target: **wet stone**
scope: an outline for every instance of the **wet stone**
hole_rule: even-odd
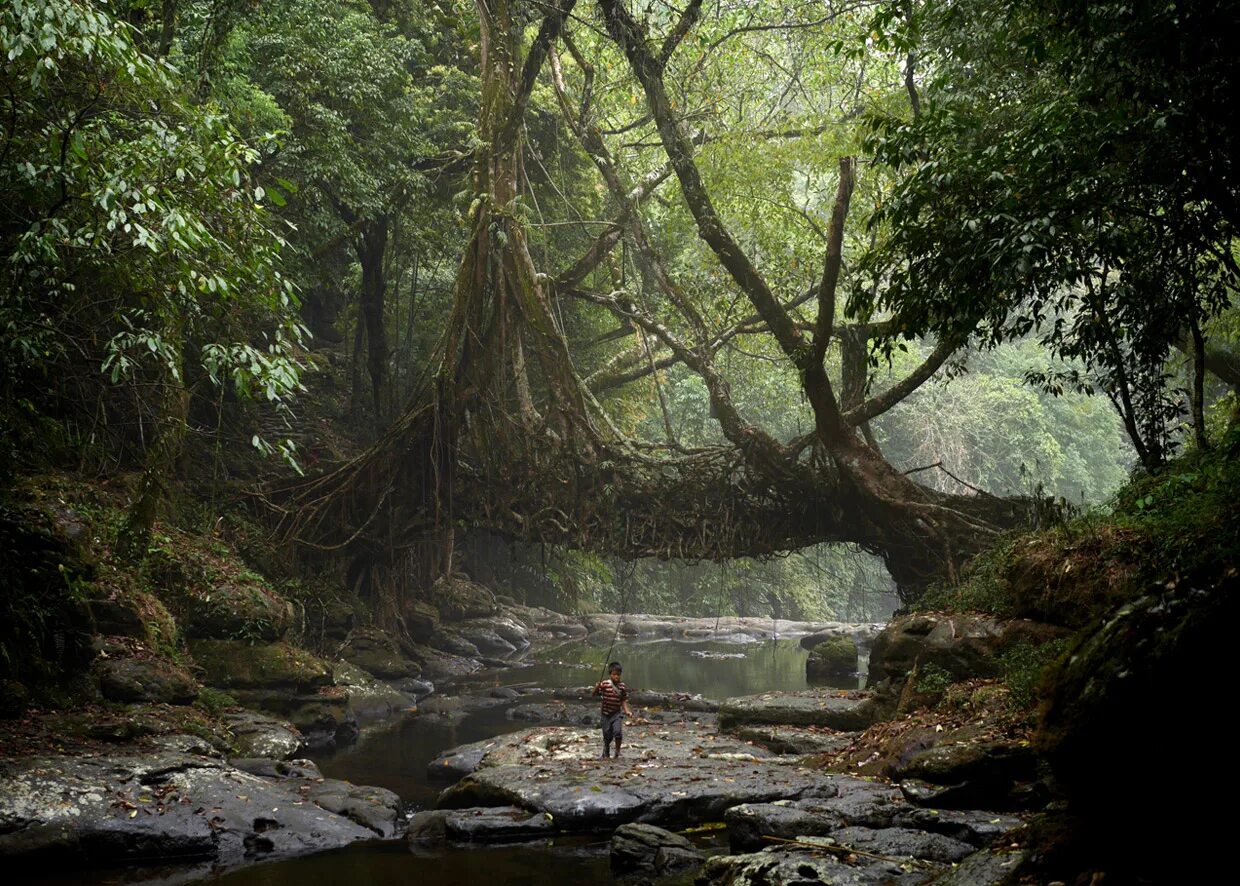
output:
[[[485,752],[478,769],[439,796],[440,808],[498,805],[515,805],[551,813],[564,830],[593,830],[636,821],[674,828],[719,819],[729,807],[751,800],[761,801],[834,793],[829,777],[778,759],[767,752],[688,722],[673,727],[628,725],[625,731],[624,756],[618,759],[598,760],[600,745],[598,732],[557,726],[515,732],[508,743]]]
[[[610,842],[610,867],[617,873],[629,873],[643,871],[662,875],[689,868],[699,866],[705,859],[704,854],[698,851],[689,840],[684,837],[653,825],[634,823],[622,825],[615,830]]]
[[[771,693],[733,698],[724,702],[719,709],[721,728],[726,730],[745,725],[821,726],[843,731],[863,730],[873,723],[878,713],[874,699],[854,692],[822,689],[793,692]]]

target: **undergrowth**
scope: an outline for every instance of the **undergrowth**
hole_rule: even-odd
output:
[[[1240,434],[1238,430],[1212,451],[1189,453],[1154,473],[1138,475],[1119,491],[1107,508],[1081,514],[1059,526],[1030,533],[1007,536],[974,559],[958,584],[932,586],[914,607],[923,611],[976,611],[1003,617],[1027,617],[1073,627],[1083,626],[1116,603],[1144,592],[1152,586],[1174,586],[1184,580],[1210,584],[1233,578],[1240,559],[1240,483]]]

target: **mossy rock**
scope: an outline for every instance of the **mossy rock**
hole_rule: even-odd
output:
[[[884,680],[891,680],[899,686],[918,668],[934,667],[947,673],[955,680],[997,677],[1003,673],[1002,653],[1021,644],[1037,646],[1070,633],[1065,628],[1025,619],[1004,619],[977,613],[917,614],[894,619],[876,638],[870,657],[870,677],[872,685]]]
[[[148,582],[176,617],[185,636],[196,639],[245,640],[251,642],[273,642],[286,636],[294,621],[294,607],[261,577],[245,568],[234,551],[226,546],[187,541],[180,535],[165,537],[160,547],[152,551],[146,566]]]
[[[403,615],[405,626],[410,638],[416,643],[425,643],[438,630],[440,622],[440,615],[439,610],[428,602],[420,601],[414,601],[405,607]]]
[[[496,614],[499,608],[494,595],[489,589],[459,574],[449,577],[442,577],[435,582],[431,590],[431,598],[443,620],[454,621],[485,617]]]
[[[382,630],[374,627],[364,627],[353,630],[339,652],[339,657],[380,678],[394,680],[419,676],[421,672],[420,665],[401,654],[397,642]]]
[[[189,673],[169,661],[158,658],[123,658],[99,660],[95,665],[103,698],[113,701],[131,703],[136,702],[181,705],[191,704],[198,696],[199,686]]]
[[[839,636],[820,642],[812,649],[806,663],[807,677],[813,679],[851,677],[856,673],[858,664],[858,649],[854,640],[847,636]]]
[[[179,627],[173,616],[159,599],[152,594],[138,590],[110,591],[90,597],[83,602],[86,619],[93,633],[108,636],[122,636],[140,639],[153,648],[167,650],[175,649],[179,639]]]
[[[331,670],[327,663],[310,653],[286,643],[252,644],[240,641],[220,640],[192,640],[189,645],[192,654],[205,673],[204,682],[211,686],[227,690],[251,690],[278,689],[306,693],[330,685],[332,680]]]

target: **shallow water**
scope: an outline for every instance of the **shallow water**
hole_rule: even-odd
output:
[[[216,882],[233,886],[359,886],[364,883],[472,886],[612,884],[606,841],[598,837],[569,837],[514,846],[452,848],[425,854],[412,854],[403,841],[366,843],[313,856],[252,866],[221,874],[181,871],[170,878],[178,882]],[[775,690],[806,689],[805,662],[808,654],[794,639],[746,643],[661,641],[617,644],[611,656],[624,664],[624,680],[632,690],[696,693],[715,700]],[[505,711],[515,704],[546,699],[543,695],[494,705],[454,721],[415,716],[366,731],[357,746],[315,759],[325,776],[392,789],[414,808],[431,808],[443,785],[427,781],[427,764],[447,748],[538,725],[506,718]],[[505,686],[572,687],[589,685],[601,677],[607,648],[588,643],[574,643],[552,649],[512,668],[473,675],[441,688],[448,694]],[[95,875],[93,882],[133,882],[136,871],[111,877]],[[702,844],[720,852],[718,833]],[[842,681],[840,688],[857,688],[857,679]]]
[[[623,677],[630,690],[695,693],[717,700],[775,690],[789,691],[807,688],[804,665],[808,654],[795,639],[746,643],[660,641],[617,645],[612,656],[624,664]],[[316,760],[325,776],[389,788],[418,808],[431,807],[443,785],[427,783],[426,765],[444,749],[537,725],[531,722],[509,720],[504,713],[513,705],[546,699],[537,696],[480,710],[452,723],[436,717],[416,717],[376,730],[349,749]],[[607,650],[588,643],[575,643],[551,649],[519,667],[483,674],[455,682],[457,691],[513,686],[560,688],[587,686],[602,677],[602,659]],[[856,688],[857,680],[842,681],[840,688]],[[738,658],[707,658],[700,655],[742,655]]]

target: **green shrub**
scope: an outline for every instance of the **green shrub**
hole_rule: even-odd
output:
[[[1012,703],[1021,708],[1031,708],[1036,701],[1038,685],[1047,666],[1063,654],[1069,643],[1065,637],[1038,644],[1020,643],[1004,652],[999,659]]]
[[[954,682],[954,678],[949,671],[933,663],[929,663],[918,668],[915,684],[917,692],[923,694],[939,694],[943,692]]]
[[[197,705],[212,716],[218,716],[228,708],[238,706],[238,701],[232,696],[226,692],[204,686],[200,691],[197,698]]]

